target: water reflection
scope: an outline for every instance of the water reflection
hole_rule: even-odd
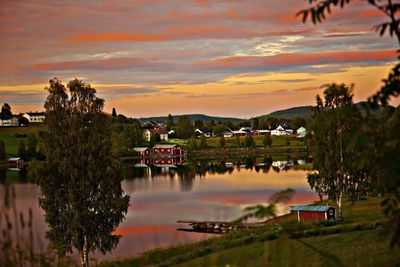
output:
[[[125,162],[123,171],[124,179],[122,186],[124,191],[132,196],[130,206],[125,220],[115,232],[122,235],[119,246],[110,254],[104,255],[96,254],[96,259],[112,258],[120,256],[131,256],[151,248],[179,242],[184,242],[206,238],[207,234],[180,232],[175,230],[181,226],[176,223],[177,220],[213,220],[224,221],[236,219],[242,214],[244,206],[265,202],[271,194],[289,187],[295,189],[296,193],[290,204],[298,204],[309,203],[318,199],[317,195],[311,191],[306,180],[307,171],[304,159],[291,158],[284,156],[277,158],[263,157],[248,157],[205,159],[174,159],[170,162],[152,161],[141,161]],[[22,210],[32,206],[35,232],[42,245],[47,243],[44,237],[47,227],[43,219],[43,213],[37,202],[39,191],[38,187],[31,183],[26,183],[26,171],[20,171],[0,170],[1,181],[0,192],[4,192],[5,184],[12,183],[15,188],[17,205]],[[281,207],[280,213],[285,213],[287,207]]]

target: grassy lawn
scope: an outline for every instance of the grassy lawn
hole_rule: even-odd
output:
[[[285,236],[283,236],[277,240],[251,244],[226,250],[192,260],[176,266],[311,266],[396,266],[400,261],[400,248],[391,250],[387,241],[380,236],[379,230],[364,231],[306,238],[299,240],[290,239]]]
[[[102,262],[99,266],[397,266],[400,262],[400,247],[391,249],[387,238],[383,233],[382,229],[356,231],[296,239],[290,238],[290,231],[306,229],[326,229],[330,227],[344,227],[356,224],[372,222],[385,219],[380,207],[381,199],[377,198],[358,202],[353,205],[349,202],[344,203],[344,219],[342,223],[336,226],[320,226],[314,223],[297,223],[295,216],[287,216],[282,223],[285,230],[276,238],[269,238],[268,234],[273,233],[273,225],[261,227],[255,230],[234,232],[223,236],[202,241],[151,250],[138,257],[119,260]]]
[[[18,138],[14,135],[19,134],[24,134],[28,135],[33,132],[33,133],[37,134],[39,130],[43,129],[43,126],[39,125],[30,125],[32,126],[25,127],[1,128],[0,131],[0,140],[4,141],[5,144],[6,152],[11,156],[17,155],[18,149],[19,144],[20,140],[24,140],[26,144],[27,142],[27,137],[22,138]]]
[[[288,136],[271,136],[272,140],[272,147],[287,147],[300,146],[304,146],[304,141]],[[213,148],[219,148],[220,137],[211,137],[206,139],[208,147],[212,149]],[[225,139],[225,143],[226,147],[237,148],[237,144],[236,137],[229,137]],[[263,147],[264,136],[253,136],[253,138],[257,147]],[[188,141],[189,140],[173,138],[168,140],[169,142],[174,143],[181,145],[187,145]],[[245,141],[245,137],[240,137],[241,146],[244,147]],[[287,141],[289,141],[289,146],[287,142]]]

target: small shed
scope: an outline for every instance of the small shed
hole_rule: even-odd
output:
[[[23,159],[20,157],[12,157],[8,159],[8,165],[11,167],[18,167],[23,165],[24,163]]]
[[[297,213],[297,217],[299,222],[304,221],[309,221],[328,220],[333,220],[336,218],[335,211],[335,207],[329,206],[318,206],[312,205],[314,206],[302,205],[296,205],[294,206],[290,206],[291,210],[291,213]]]

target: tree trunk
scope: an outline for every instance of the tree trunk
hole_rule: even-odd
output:
[[[339,193],[336,199],[337,204],[338,208],[338,214],[337,218],[338,220],[342,220],[342,193]]]
[[[84,235],[84,239],[83,246],[81,251],[79,251],[80,255],[81,265],[83,267],[89,267],[88,252],[88,246],[87,235]]]

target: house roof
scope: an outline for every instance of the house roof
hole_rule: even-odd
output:
[[[43,112],[26,112],[28,113],[24,113],[30,116],[43,116],[46,114]]]
[[[307,130],[303,127],[301,127],[297,129],[297,133],[298,132],[306,131]]]
[[[178,146],[177,144],[157,144],[152,148],[165,148],[163,149],[168,148],[166,149],[170,148],[168,149],[174,148]]]
[[[203,127],[200,127],[195,130],[196,131],[200,131],[202,133],[208,133],[211,131],[207,128]]]
[[[168,132],[165,128],[161,128],[155,131],[158,133],[161,134],[168,134]]]
[[[146,147],[135,147],[134,150],[138,152],[142,152],[150,148]]]
[[[291,210],[294,211],[319,211],[323,212],[327,211],[331,208],[335,208],[331,206],[319,206],[297,205],[293,205],[295,206],[290,206]]]
[[[11,161],[16,161],[21,160],[21,157],[12,157],[7,160]]]

